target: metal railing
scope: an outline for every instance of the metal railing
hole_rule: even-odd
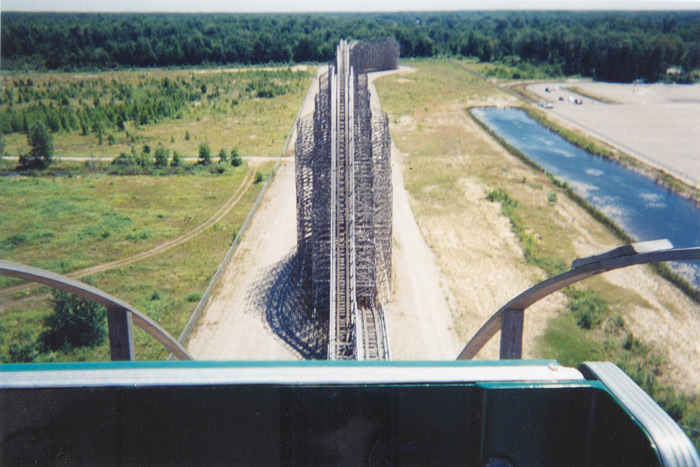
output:
[[[530,306],[549,295],[567,286],[601,273],[634,265],[670,261],[700,260],[700,247],[674,249],[667,239],[626,245],[601,254],[574,260],[570,270],[549,279],[525,291],[506,304],[487,320],[462,350],[457,359],[472,359],[499,330],[501,330],[500,359],[520,359],[522,355],[522,339],[524,312]]]
[[[140,312],[130,305],[103,291],[82,282],[39,268],[0,260],[0,274],[42,284],[68,292],[103,306],[107,309],[108,328],[110,345],[111,360],[134,360],[132,322],[149,334],[166,347],[176,358],[184,360],[193,359],[184,348],[168,333],[159,325],[144,314]]]

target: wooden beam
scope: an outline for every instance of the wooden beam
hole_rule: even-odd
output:
[[[500,359],[522,359],[522,341],[524,318],[524,310],[508,309],[503,311],[502,315],[501,330],[500,353]]]
[[[134,360],[132,326],[131,314],[125,309],[116,307],[107,310],[107,314],[109,335],[111,359],[113,361],[129,361]]]

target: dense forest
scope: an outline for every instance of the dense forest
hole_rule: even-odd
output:
[[[476,57],[485,62],[500,61],[545,65],[558,74],[588,76],[599,80],[627,82],[640,78],[654,81],[663,78],[668,67],[680,67],[685,72],[674,78],[683,81],[691,79],[691,71],[700,68],[700,12],[448,12],[442,13],[331,14],[59,14],[2,13],[2,69],[67,70],[127,67],[199,66],[204,65],[280,63],[330,60],[339,38],[395,37],[400,44],[402,57],[446,55]]]

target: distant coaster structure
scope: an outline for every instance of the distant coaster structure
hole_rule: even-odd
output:
[[[300,284],[307,295],[309,310],[314,319],[328,320],[328,359],[389,359],[389,350],[382,303],[390,299],[391,288],[392,219],[391,146],[387,116],[379,110],[371,108],[367,72],[396,69],[398,65],[399,45],[393,38],[371,41],[341,41],[337,48],[335,61],[320,78],[314,114],[298,122],[296,147],[297,245]]]

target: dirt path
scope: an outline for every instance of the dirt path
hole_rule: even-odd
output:
[[[299,354],[271,330],[269,321],[265,317],[265,310],[258,299],[258,294],[265,288],[264,281],[272,275],[271,270],[284,263],[296,246],[296,199],[294,158],[290,157],[283,160],[259,207],[211,298],[188,342],[188,349],[196,359],[281,360],[300,358]],[[313,112],[315,96],[318,90],[318,81],[314,79],[299,113],[300,118]],[[296,137],[296,128],[294,128],[287,147],[293,147]]]
[[[188,349],[196,359],[285,360],[299,358],[295,353],[270,331],[250,292],[258,287],[267,270],[280,262],[293,251],[296,243],[295,176],[294,165],[292,160],[282,163],[240,244],[213,294],[188,343]]]
[[[395,286],[393,293],[393,301],[385,306],[387,331],[389,338],[391,357],[395,360],[452,360],[458,355],[462,345],[455,329],[451,313],[441,285],[441,275],[432,252],[423,238],[410,206],[408,194],[404,186],[403,173],[403,160],[405,156],[392,143],[393,221],[394,242],[393,247],[393,282]]]
[[[120,267],[127,266],[154,256],[186,242],[197,236],[217,223],[233,209],[248,190],[253,182],[256,163],[248,166],[248,170],[244,179],[237,189],[225,203],[207,220],[192,230],[176,238],[158,245],[150,249],[127,258],[120,259],[76,271],[66,274],[67,277],[78,278]],[[13,294],[31,288],[37,284],[22,284],[17,286],[12,287],[2,290],[0,293],[4,295]]]

